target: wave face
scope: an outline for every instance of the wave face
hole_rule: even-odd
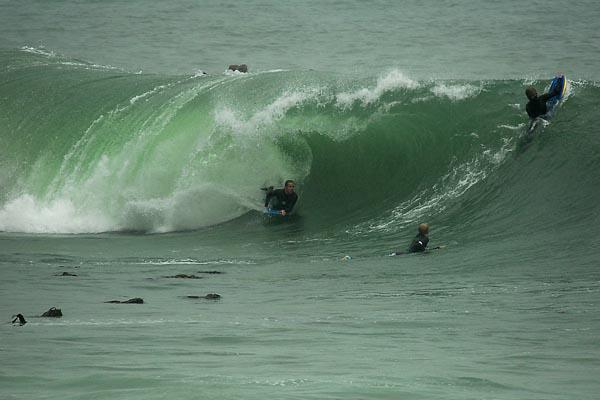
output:
[[[316,72],[272,71],[265,73],[182,76],[136,74],[57,56],[32,49],[0,52],[0,231],[46,233],[81,233],[119,231],[163,232],[196,229],[230,221],[262,207],[261,185],[280,185],[286,178],[296,179],[301,199],[296,209],[307,229],[317,232],[328,230],[360,236],[368,234],[391,235],[424,219],[465,236],[477,225],[477,234],[495,234],[510,226],[578,227],[599,215],[596,204],[600,162],[598,140],[594,127],[599,111],[600,91],[596,83],[571,81],[571,92],[552,122],[526,147],[519,145],[526,121],[523,90],[528,80],[479,81],[414,81],[396,69],[371,77],[354,77]],[[550,82],[533,82],[540,90]]]

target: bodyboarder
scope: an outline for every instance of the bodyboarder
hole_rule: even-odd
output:
[[[526,109],[527,113],[532,120],[538,117],[545,115],[548,111],[547,103],[549,99],[558,95],[562,89],[559,85],[556,85],[551,92],[543,94],[539,97],[535,87],[531,86],[527,87],[525,93],[528,99],[528,104],[527,102]]]
[[[298,196],[295,192],[295,182],[292,180],[286,180],[282,189],[273,189],[273,187],[263,188],[266,192],[264,207],[279,211],[279,215],[286,216],[291,212],[298,199]]]

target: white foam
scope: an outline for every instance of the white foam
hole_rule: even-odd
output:
[[[336,102],[338,107],[345,108],[352,106],[353,103],[357,101],[361,101],[363,105],[367,105],[377,101],[383,94],[389,91],[399,89],[414,89],[420,86],[417,82],[407,77],[400,70],[393,70],[386,75],[379,78],[374,88],[364,88],[351,92],[344,92],[336,95]]]
[[[477,95],[481,92],[482,88],[474,86],[469,84],[459,85],[449,85],[445,83],[438,83],[430,90],[434,95],[438,97],[446,97],[451,100],[458,101],[466,99]]]
[[[519,124],[512,126],[514,125],[509,125],[503,124],[496,126],[499,128],[506,129],[514,131],[522,129],[525,125],[524,123],[519,123]]]
[[[249,74],[238,70],[232,70],[228,69],[224,71],[223,74],[227,76],[245,76]]]
[[[86,69],[92,69],[111,70],[124,71],[122,68],[106,65],[82,62],[83,61],[64,60],[56,59],[55,62],[60,65],[79,67]],[[40,55],[44,56],[48,58],[57,58],[58,56],[54,51],[48,50],[43,47],[22,46],[20,49],[21,51],[33,54]]]
[[[289,110],[300,105],[307,100],[315,98],[317,93],[314,89],[300,92],[285,92],[271,103],[256,112],[249,118],[245,119],[237,112],[227,106],[221,107],[215,110],[214,118],[217,125],[224,127],[236,134],[241,135],[245,135],[255,133],[260,129],[272,125],[283,118]]]
[[[198,69],[196,70],[194,70],[192,77],[192,78],[205,77],[209,75],[204,71],[199,69]]]
[[[114,225],[106,216],[92,210],[86,213],[81,213],[69,199],[62,198],[47,202],[38,200],[31,195],[25,194],[6,203],[0,210],[0,231],[38,233],[57,233],[104,232],[110,230]]]
[[[136,264],[149,265],[156,265],[160,266],[165,265],[252,265],[257,264],[253,261],[239,260],[221,259],[217,260],[207,260],[185,259],[172,259],[170,260],[147,260]]]
[[[81,62],[67,61],[62,61],[57,64],[69,66],[81,67],[88,70],[92,69],[101,70],[113,70],[117,71],[126,72],[121,68],[108,65],[93,64]]]
[[[204,185],[183,191],[178,191],[173,194],[163,198],[139,199],[128,200],[124,206],[121,214],[118,218],[124,226],[131,227],[137,230],[158,233],[194,229],[201,227],[214,225],[238,217],[249,209],[248,205],[255,205],[249,203],[239,195],[235,196],[228,195],[219,185],[209,184]]]
[[[213,184],[207,184],[185,191],[177,191],[162,198],[143,198],[143,193],[136,193],[135,187],[124,191],[118,196],[113,196],[114,187],[110,188],[110,182],[115,181],[117,186],[121,185],[114,176],[99,168],[92,178],[81,185],[76,193],[66,188],[54,199],[37,199],[29,194],[22,195],[4,204],[0,211],[0,231],[36,233],[95,233],[126,230],[131,230],[156,233],[194,229],[205,226],[209,226],[230,220],[254,208],[260,208],[258,199],[246,198]]]
[[[54,57],[57,55],[52,51],[48,50],[42,47],[23,46],[19,49],[22,51],[27,52],[32,54],[41,55],[49,57]]]
[[[174,85],[180,82],[176,82],[168,85],[160,85],[146,92],[136,96],[132,97],[129,101],[130,105],[135,103],[139,100],[145,98],[154,94],[166,88]]]

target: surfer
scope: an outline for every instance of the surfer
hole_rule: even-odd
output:
[[[264,207],[268,208],[269,207],[274,210],[278,210],[282,216],[289,214],[292,210],[299,196],[295,192],[295,182],[292,180],[286,180],[282,189],[273,189],[273,187],[263,188],[266,192],[266,195]]]
[[[423,223],[418,226],[418,233],[411,243],[408,252],[411,253],[417,252],[421,252],[425,251],[429,241],[428,235],[429,231],[429,227],[427,223]]]
[[[535,87],[531,86],[527,87],[525,93],[529,101],[526,106],[526,110],[531,120],[538,117],[542,116],[548,112],[547,103],[548,100],[553,97],[559,95],[562,89],[560,85],[556,85],[553,89],[553,91],[539,96]]]
[[[425,223],[421,223],[418,227],[418,233],[413,240],[408,248],[407,252],[402,252],[402,251],[391,253],[391,255],[402,255],[408,253],[414,253],[423,252],[426,250],[429,240],[428,236],[429,230],[429,226]],[[436,249],[442,248],[440,246],[433,248]]]

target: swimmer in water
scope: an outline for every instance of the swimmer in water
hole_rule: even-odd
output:
[[[12,321],[13,324],[15,324],[17,320],[19,321],[19,325],[22,326],[26,324],[27,322],[22,314],[17,314],[13,320]]]

